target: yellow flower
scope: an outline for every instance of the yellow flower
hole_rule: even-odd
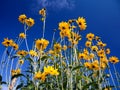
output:
[[[19,36],[19,37],[24,39],[25,37],[26,39],[26,35],[24,33],[20,33]]]
[[[100,62],[103,63],[107,64],[108,62],[107,58],[100,58]]]
[[[4,38],[4,41],[1,43],[6,47],[11,46],[13,44],[13,40],[11,39],[9,40],[8,38]]]
[[[91,49],[93,51],[98,51],[98,47],[96,46],[92,46]]]
[[[39,13],[41,15],[45,17],[46,15],[46,9],[44,8],[40,10]]]
[[[49,43],[49,41],[45,39],[41,38],[43,39],[41,39],[36,40],[35,44],[36,42],[36,47],[38,50],[42,50],[46,49]]]
[[[19,46],[15,43],[12,43],[11,46],[16,50],[18,50]]]
[[[110,54],[110,49],[108,48],[105,50],[106,54]]]
[[[85,48],[84,47],[83,53],[86,55],[90,54],[89,53],[89,51]]]
[[[78,20],[77,18],[76,22],[80,28],[81,30],[85,30],[87,26],[86,24],[86,20],[82,17],[78,17]]]
[[[24,62],[25,61],[21,59],[20,61],[19,59],[19,63],[21,66]]]
[[[118,63],[119,61],[119,59],[115,56],[113,56],[109,58],[109,61],[114,64]]]
[[[26,15],[24,14],[23,14],[19,16],[18,20],[22,23],[24,24],[26,19],[27,19]]]
[[[83,53],[79,53],[78,55],[78,59],[84,59],[85,58],[85,54]]]
[[[89,56],[90,59],[93,59],[95,57],[94,53],[90,53]]]
[[[68,39],[71,43],[73,45],[77,45],[79,40],[81,40],[81,36],[78,34],[74,32],[71,32],[71,34],[68,38]]]
[[[96,36],[95,35],[95,40],[99,41],[100,39],[100,37]]]
[[[43,72],[41,75],[41,80],[44,82],[46,78],[46,73]]]
[[[86,68],[91,69],[92,68],[92,64],[89,62],[85,62],[84,65]]]
[[[97,54],[100,58],[100,56],[104,56],[104,54],[105,54],[103,49],[99,49],[101,50],[97,51]]]
[[[85,46],[87,47],[91,47],[92,42],[90,41],[86,41]]]
[[[96,60],[92,62],[92,64],[91,68],[94,70],[99,70],[99,64],[98,60]]]
[[[32,27],[33,26],[35,22],[34,23],[34,19],[30,18],[28,19],[26,19],[25,22],[27,26]]]
[[[67,46],[65,45],[64,44],[62,49],[65,50],[63,51],[67,50]]]
[[[46,75],[51,74],[49,73],[55,69],[51,66],[45,67],[44,65],[44,72]]]
[[[12,76],[16,75],[16,71],[15,70],[11,70],[11,74]]]
[[[81,36],[78,34],[74,32],[71,32],[71,36],[67,38],[72,39],[73,39],[77,41],[81,40]]]
[[[23,50],[19,50],[17,53],[17,55],[24,56],[25,56],[29,53],[27,51]]]
[[[52,75],[59,75],[58,69],[54,69],[53,66],[47,66],[49,67],[44,67],[44,74],[45,72],[47,76],[49,74]]]
[[[70,30],[70,24],[66,22],[60,22],[59,25],[59,30],[63,31],[64,30]]]
[[[62,38],[66,37],[70,37],[70,30],[68,29],[66,30],[64,30],[60,31],[60,37]]]
[[[37,56],[37,52],[33,50],[31,50],[30,49],[29,54],[34,57],[35,56]]]
[[[86,38],[91,41],[94,39],[94,34],[92,33],[90,33],[86,35]]]
[[[39,71],[40,72],[36,72],[34,76],[34,79],[41,79],[41,72]]]
[[[105,47],[107,45],[101,41],[96,44],[101,47]]]
[[[60,53],[62,48],[61,44],[57,43],[55,44],[54,45],[54,50],[56,53]]]
[[[108,66],[104,63],[100,63],[101,70],[102,69],[104,69]]]
[[[49,50],[48,53],[52,55],[56,54],[55,53],[53,50]]]
[[[70,27],[70,30],[72,30],[76,28],[77,28],[77,27],[73,25],[73,26]]]
[[[67,23],[71,23],[70,24],[76,21],[75,19],[71,19],[67,21],[69,22]]]
[[[50,75],[55,75],[55,76],[59,75],[58,69],[54,69],[54,70],[50,72]]]

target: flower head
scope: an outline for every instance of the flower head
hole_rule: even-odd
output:
[[[60,31],[65,30],[70,30],[70,24],[67,22],[60,22],[59,25],[59,30],[62,30]]]
[[[16,50],[18,50],[19,46],[17,45],[19,44],[13,43],[10,45]]]
[[[60,53],[62,48],[61,44],[57,43],[55,44],[54,45],[54,50],[56,53]]]
[[[89,62],[85,62],[84,65],[86,68],[91,69],[92,68],[92,64]]]
[[[118,63],[119,61],[119,59],[115,56],[113,56],[109,58],[109,61],[114,64]]]
[[[35,24],[34,19],[30,18],[29,18],[25,20],[25,22],[27,26],[31,27]]]
[[[36,47],[38,50],[42,50],[46,49],[49,43],[49,41],[45,39],[41,38],[43,39],[41,39],[36,40],[35,44],[36,42]]]
[[[37,56],[37,52],[33,50],[31,50],[30,49],[29,54],[34,57],[35,56]]]
[[[82,17],[79,17],[77,21],[76,19],[76,21],[81,30],[85,30],[87,26],[86,24],[86,20]]]
[[[22,39],[26,38],[26,35],[24,33],[20,33],[19,36],[19,38],[24,38]]]
[[[23,50],[19,50],[17,53],[17,55],[24,56],[25,56],[29,53],[27,51]]]
[[[24,14],[23,14],[19,16],[18,20],[22,23],[24,24],[26,19],[27,19],[26,15]]]
[[[21,59],[20,61],[19,59],[19,63],[21,66],[24,62],[25,61]]]
[[[91,49],[93,51],[98,51],[98,47],[96,46],[92,46]]]
[[[45,17],[46,15],[46,9],[44,8],[40,10],[39,13],[41,15]]]
[[[7,38],[6,37],[2,43],[5,47],[11,46],[12,45],[14,41],[11,39],[10,40]]]
[[[94,34],[92,33],[90,33],[86,35],[86,38],[90,41],[92,41],[94,38]]]
[[[87,47],[91,47],[92,42],[90,41],[86,41],[85,46]]]

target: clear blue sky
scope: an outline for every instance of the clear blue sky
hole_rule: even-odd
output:
[[[18,21],[18,17],[19,15],[24,13],[25,14],[29,17],[31,17],[35,19],[35,25],[28,32],[28,40],[29,44],[35,38],[40,38],[42,35],[42,28],[41,24],[42,24],[39,19],[40,19],[38,12],[42,7],[46,7],[47,9],[48,15],[47,13],[46,33],[45,37],[48,38],[52,38],[52,30],[58,28],[58,23],[63,20],[63,21],[67,21],[69,19],[76,18],[80,16],[82,16],[86,18],[87,24],[87,30],[82,33],[84,37],[87,33],[91,32],[101,37],[102,37],[103,42],[107,43],[108,46],[111,50],[111,55],[115,55],[119,57],[120,59],[120,39],[119,41],[120,35],[120,0],[1,0],[0,3],[0,42],[2,42],[4,37],[7,37],[14,38],[21,32],[23,32],[23,26]],[[0,43],[0,50],[4,51],[3,50],[3,47]],[[120,64],[117,64],[117,68],[118,68]],[[0,54],[2,53],[1,51]]]

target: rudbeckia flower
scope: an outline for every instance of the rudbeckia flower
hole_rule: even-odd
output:
[[[25,56],[29,53],[27,51],[23,50],[19,50],[17,53],[17,55],[24,56]]]
[[[54,45],[54,50],[56,53],[60,53],[62,48],[61,44],[57,43],[55,44]]]
[[[29,54],[34,57],[35,56],[37,56],[37,52],[33,50],[31,50],[30,49]]]
[[[45,17],[46,15],[46,9],[44,8],[40,10],[39,13],[41,15]]]
[[[86,38],[90,41],[92,41],[94,38],[94,34],[92,33],[90,33],[86,35]]]
[[[66,22],[60,22],[59,25],[59,30],[62,30],[60,31],[65,30],[70,30],[70,24]]]
[[[114,64],[118,63],[119,61],[119,59],[115,56],[113,56],[109,58],[109,61]]]
[[[35,24],[34,19],[30,18],[29,18],[25,20],[25,22],[27,26],[31,27]]]
[[[11,46],[12,45],[14,41],[11,39],[10,40],[7,38],[6,37],[2,43],[5,47]]]
[[[82,17],[79,17],[76,21],[76,22],[80,28],[81,30],[85,30],[87,26],[86,24],[86,20]]]
[[[24,24],[26,19],[27,19],[26,15],[24,14],[23,14],[19,16],[18,20],[22,23]]]
[[[22,39],[26,38],[26,35],[24,33],[20,33],[19,36],[19,38],[24,38]]]
[[[43,39],[41,39],[36,40],[35,44],[36,42],[36,47],[38,50],[42,50],[46,49],[49,43],[49,41],[45,39],[41,38]]]

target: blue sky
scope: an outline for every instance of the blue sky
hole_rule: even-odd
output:
[[[42,24],[40,21],[40,17],[38,13],[39,9],[43,8],[41,7],[45,7],[47,8],[47,12],[46,31],[45,37],[49,39],[50,38],[52,38],[53,29],[57,29],[58,27],[58,23],[61,21],[67,21],[68,19],[72,19],[77,18],[80,16],[86,17],[87,25],[88,26],[86,31],[82,32],[83,37],[85,37],[86,34],[90,32],[94,33],[94,34],[99,36],[102,38],[103,42],[107,43],[107,45],[111,50],[111,55],[115,55],[119,57],[120,59],[120,40],[119,42],[120,34],[120,8],[120,0],[1,0],[0,5],[0,42],[2,42],[4,37],[15,38],[21,32],[23,32],[23,26],[22,24],[18,22],[18,17],[19,15],[24,13],[25,14],[29,17],[31,17],[35,19],[35,24],[28,32],[28,41],[30,45],[34,39],[35,38],[41,38],[42,36]],[[2,45],[0,43],[0,50],[4,50]],[[117,64],[117,68],[118,68],[120,64]],[[58,37],[58,35],[55,36]],[[1,51],[0,54],[2,53]]]

